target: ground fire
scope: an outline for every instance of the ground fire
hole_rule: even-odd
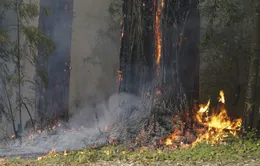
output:
[[[224,92],[220,90],[219,97],[219,103],[217,109],[213,110],[214,109],[210,110],[210,99],[205,105],[201,104],[198,110],[195,110],[195,114],[192,117],[193,122],[192,129],[186,129],[186,131],[183,131],[186,123],[185,120],[180,122],[178,127],[175,128],[171,134],[167,137],[165,141],[165,145],[174,147],[191,145],[194,146],[200,142],[204,142],[208,143],[215,144],[221,141],[226,137],[231,134],[232,135],[237,135],[237,132],[240,130],[242,119],[237,119],[233,120],[229,117],[225,108],[225,103]],[[178,119],[178,117],[174,117],[174,120]]]

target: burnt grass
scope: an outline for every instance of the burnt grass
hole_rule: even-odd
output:
[[[152,165],[222,165],[260,165],[260,139],[233,137],[217,145],[212,145],[205,143],[201,143],[192,148],[192,147],[180,149],[174,149],[171,147],[163,146],[163,148],[134,147],[132,148],[121,145],[109,145],[96,148],[88,148],[81,150],[67,152],[66,154],[62,153],[55,153],[44,156],[42,159],[38,160],[35,158],[25,158],[19,157],[8,159],[0,158],[0,165],[13,166],[17,166],[56,165],[62,166],[63,165],[80,165],[84,166],[91,165]]]

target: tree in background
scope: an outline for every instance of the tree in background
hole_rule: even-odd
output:
[[[259,97],[257,94],[259,87],[259,68],[260,48],[260,1],[258,0],[256,4],[255,5],[255,17],[254,15],[255,21],[254,19],[255,24],[253,33],[254,37],[252,44],[252,53],[250,57],[249,68],[249,73],[246,92],[245,98],[245,102],[244,119],[243,118],[244,126],[245,130],[250,131],[248,130],[255,129],[259,129],[259,101]]]
[[[252,29],[253,3],[249,1],[238,0],[234,1],[216,0],[217,1],[211,0],[207,1],[200,1],[201,23],[201,57],[200,80],[200,94],[201,92],[200,100],[205,102],[209,98],[213,98],[218,97],[211,94],[217,94],[220,89],[224,90],[227,103],[227,109],[231,117],[237,118],[242,116],[244,106],[246,83],[248,73],[249,57],[251,53]]]
[[[244,111],[244,126],[252,126],[258,123],[257,113],[259,98],[256,94],[259,92],[259,85],[257,81],[258,73],[257,61],[255,48],[254,44],[252,49],[252,43],[256,43],[258,34],[254,29],[257,22],[255,10],[255,1],[250,1],[238,0],[234,1],[216,0],[209,0],[207,1],[200,1],[200,9],[202,21],[201,26],[201,58],[200,81],[200,90],[201,94],[200,98],[203,102],[209,98],[216,98],[211,94],[217,94],[220,88],[225,91],[227,104],[227,108],[229,115],[233,118],[242,117]],[[255,117],[253,121],[252,117]]]
[[[0,61],[1,71],[1,77],[3,88],[5,93],[1,93],[1,102],[3,107],[1,110],[2,115],[6,115],[7,120],[11,120],[13,125],[13,129],[16,137],[18,136],[18,132],[21,132],[22,128],[21,123],[17,131],[16,129],[14,121],[16,121],[15,113],[17,109],[20,111],[23,104],[24,105],[29,114],[29,111],[27,105],[30,104],[30,100],[22,95],[20,89],[24,82],[35,84],[34,80],[28,80],[25,71],[23,71],[23,66],[21,65],[21,61],[29,61],[32,65],[36,65],[37,63],[38,48],[44,45],[46,49],[40,50],[43,55],[45,55],[46,59],[55,48],[54,43],[48,38],[43,35],[38,29],[38,27],[30,26],[30,21],[35,18],[39,15],[39,8],[37,3],[25,3],[24,1],[8,0],[0,0],[1,18],[1,32],[0,36],[1,40]],[[13,18],[17,20],[17,24],[11,27],[6,26],[5,21],[8,21],[7,12],[11,12],[9,11],[13,11],[17,14],[15,18]],[[18,100],[17,106],[14,106],[13,99],[13,92],[18,85],[18,93],[16,96]],[[41,78],[46,82],[45,72],[40,70],[36,70],[37,75]],[[17,38],[12,38],[11,35],[12,35],[10,31],[15,28],[17,31]]]

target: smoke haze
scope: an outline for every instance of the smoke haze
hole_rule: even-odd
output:
[[[57,152],[67,150],[84,148],[90,146],[94,144],[103,144],[107,142],[107,137],[110,130],[106,131],[106,125],[110,126],[119,122],[121,122],[130,117],[132,108],[139,108],[144,106],[142,101],[139,97],[132,95],[124,93],[116,94],[110,96],[108,100],[98,103],[95,108],[90,106],[86,106],[82,109],[75,113],[68,123],[62,122],[60,120],[60,127],[56,123],[56,128],[50,131],[44,131],[39,134],[35,134],[27,135],[25,132],[22,138],[22,144],[20,144],[19,140],[13,140],[6,142],[6,145],[0,149],[0,153],[2,156],[9,155],[20,155],[29,154],[46,153],[53,149]],[[138,109],[138,117],[146,116],[145,109]],[[96,119],[95,112],[98,114]]]

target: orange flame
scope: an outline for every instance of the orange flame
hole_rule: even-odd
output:
[[[225,104],[225,102],[224,91],[222,89],[219,94],[219,102]]]
[[[124,28],[122,28],[121,36],[121,40],[124,36]]]
[[[67,154],[66,150],[64,150],[63,155],[66,156],[67,156]]]
[[[155,17],[155,35],[156,51],[156,64],[157,66],[160,62],[161,54],[162,41],[161,36],[160,26],[161,22],[160,18],[161,16],[161,8],[158,4],[157,7]],[[164,7],[164,3],[162,0],[161,6]]]
[[[57,155],[56,152],[55,148],[52,148],[49,153],[48,153],[44,156],[38,157],[37,160],[41,160],[47,158],[49,156],[56,156]]]
[[[163,9],[165,5],[164,0],[162,0],[161,5]]]
[[[241,127],[242,122],[241,118],[233,120],[233,122],[229,117],[225,108],[219,108],[219,113],[212,113],[211,115],[207,114],[209,113],[210,99],[206,105],[200,105],[200,109],[198,110],[194,116],[195,123],[196,123],[203,126],[203,128],[199,127],[195,127],[194,131],[195,130],[197,134],[197,138],[196,139],[192,139],[192,143],[190,144],[193,146],[203,141],[208,143],[215,144],[227,137],[227,134],[236,135],[237,135],[237,131],[239,131]],[[173,131],[166,139],[164,143],[167,145],[175,146],[173,141],[180,141],[183,136],[183,132],[182,130],[178,128]],[[223,104],[225,103],[224,91],[221,90],[219,94],[219,99],[218,101]],[[186,138],[187,137],[191,137],[192,133],[185,133]],[[184,125],[184,121],[181,125],[182,128]],[[182,144],[183,146],[188,144]]]

